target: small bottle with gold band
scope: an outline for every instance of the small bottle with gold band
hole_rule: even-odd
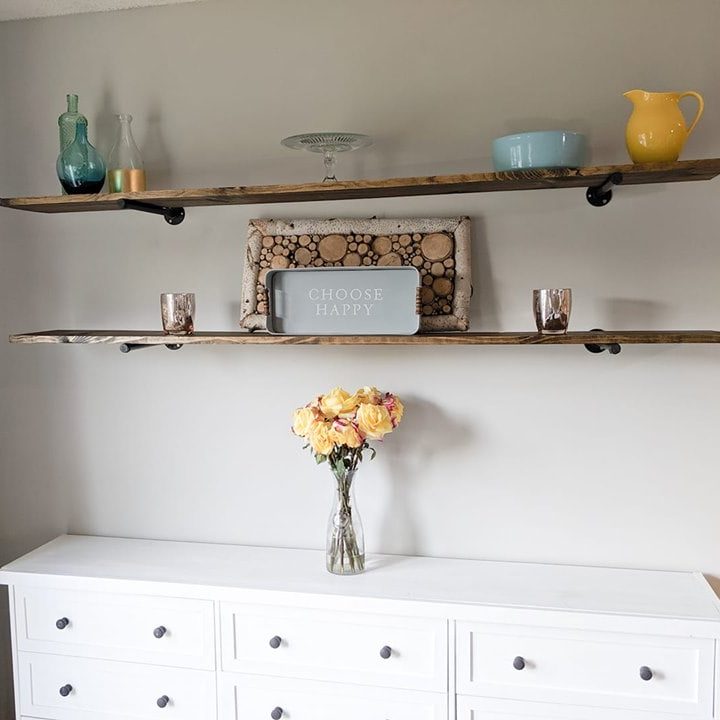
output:
[[[146,187],[146,177],[141,154],[134,140],[131,128],[132,116],[128,114],[117,115],[118,125],[116,139],[108,159],[108,189],[109,193],[144,191]]]

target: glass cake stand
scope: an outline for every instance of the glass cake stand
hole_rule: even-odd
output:
[[[294,149],[303,149],[316,153],[322,153],[324,157],[325,175],[322,182],[336,182],[335,170],[336,158],[337,153],[355,150],[372,144],[372,138],[366,135],[354,133],[330,132],[321,132],[319,133],[309,133],[296,135],[284,138],[281,142],[283,146]]]

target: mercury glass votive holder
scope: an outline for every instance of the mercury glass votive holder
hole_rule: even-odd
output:
[[[541,334],[557,335],[567,333],[572,303],[572,291],[568,288],[562,289],[533,289],[533,302],[535,318],[537,329]]]
[[[163,293],[160,297],[162,325],[165,333],[171,335],[191,335],[194,331],[195,303],[195,293]]]

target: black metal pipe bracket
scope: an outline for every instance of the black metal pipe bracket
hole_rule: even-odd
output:
[[[586,350],[594,354],[598,354],[606,351],[613,356],[620,353],[622,348],[619,343],[586,343],[585,346]],[[595,328],[589,332],[604,332],[600,329]]]
[[[122,343],[119,347],[121,353],[126,354],[138,350],[155,347],[160,347],[162,345],[133,343]],[[165,344],[165,347],[170,350],[179,350],[182,346],[182,344]]]
[[[165,207],[134,200],[122,200],[122,208],[143,212],[162,215],[167,223],[174,226],[181,224],[185,218],[185,210],[181,207]]]
[[[615,172],[610,175],[601,185],[588,187],[586,193],[586,199],[592,206],[599,207],[604,207],[611,201],[613,194],[612,188],[623,183],[623,175],[619,172]]]

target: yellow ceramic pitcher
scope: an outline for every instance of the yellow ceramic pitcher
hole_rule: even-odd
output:
[[[635,89],[623,94],[633,103],[634,107],[626,128],[626,144],[630,156],[635,163],[658,162],[669,162],[676,161],[688,137],[695,127],[703,112],[704,104],[702,96],[695,91],[677,92],[649,92]],[[698,110],[688,129],[678,101],[687,96],[693,96],[698,102]]]

